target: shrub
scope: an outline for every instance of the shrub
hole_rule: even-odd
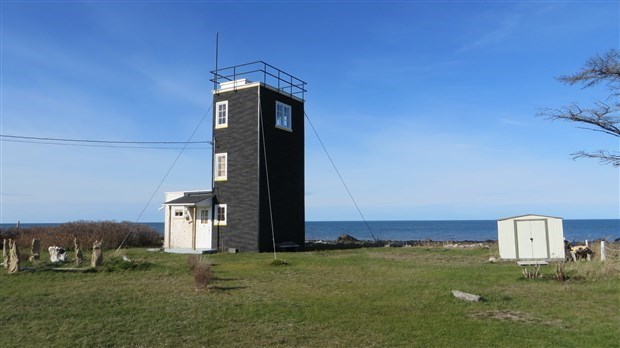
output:
[[[83,250],[91,249],[93,241],[102,240],[106,248],[118,248],[122,242],[124,247],[152,247],[161,245],[160,237],[157,231],[147,225],[129,222],[101,221],[74,221],[54,226],[0,229],[0,239],[16,239],[21,250],[30,250],[32,238],[40,239],[42,250],[46,250],[50,246],[58,246],[68,250],[74,250],[73,241],[77,237]]]
[[[529,271],[527,268],[523,268],[522,272],[523,276],[527,279],[539,279],[543,277],[542,271],[541,273],[540,270],[540,266],[536,266],[533,272]]]
[[[288,263],[286,261],[278,259],[273,259],[275,260],[270,261],[269,265],[272,266],[288,266]]]
[[[194,266],[192,272],[196,290],[205,290],[210,283],[212,282],[213,278],[213,273],[210,264],[200,259]]]
[[[151,263],[144,261],[140,261],[124,260],[123,258],[113,257],[109,258],[104,262],[102,270],[106,272],[121,271],[142,271],[150,269],[152,265]]]
[[[198,255],[188,255],[187,260],[187,265],[190,271],[193,272],[196,266],[200,261],[200,259]]]

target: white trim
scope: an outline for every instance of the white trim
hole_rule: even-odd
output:
[[[221,88],[221,82],[220,85],[220,89],[212,90],[212,94],[218,94],[222,92],[244,89],[264,85],[262,82],[250,82],[252,83],[247,83],[243,85],[238,85],[235,87],[229,86],[226,88]]]
[[[304,101],[303,99],[295,95],[292,95],[269,85],[261,82],[253,82],[244,85],[232,88],[211,90],[213,95],[218,95],[222,93],[230,91],[234,91],[244,89],[260,86],[262,86],[273,91],[291,98],[295,100],[303,103]]]
[[[227,153],[217,153],[215,154],[214,163],[214,175],[215,181],[226,181],[227,179],[227,172],[228,168],[227,163]],[[223,175],[218,175],[219,173],[219,166],[220,162],[219,162],[223,157]]]
[[[276,118],[275,123],[277,128],[285,130],[292,131],[292,108],[290,105],[283,103],[279,101],[276,101]],[[279,107],[282,107],[283,118],[278,117],[281,115],[278,112]],[[280,123],[286,123],[284,124],[278,124]],[[283,120],[286,122],[281,122]]]
[[[228,214],[227,204],[216,204],[215,207],[215,211],[213,223],[214,225],[225,226],[227,225],[227,212]],[[222,209],[223,207],[224,213],[224,219],[222,220],[217,219],[219,218],[220,209]]]
[[[216,103],[215,110],[215,129],[227,128],[228,124],[228,119],[229,113],[228,102],[227,100],[225,101],[221,101]],[[224,122],[220,124],[219,122],[220,114],[220,106],[224,105]]]

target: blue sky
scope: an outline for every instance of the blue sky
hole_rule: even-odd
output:
[[[217,2],[201,1],[2,1],[1,6],[1,134],[40,137],[140,141],[187,141],[212,103],[210,72],[215,66],[215,35],[220,32],[220,67],[262,60],[307,81],[306,110],[365,216],[369,220],[493,219],[529,213],[575,218],[620,218],[620,170],[589,160],[572,161],[568,155],[579,150],[618,149],[620,145],[613,137],[577,128],[574,124],[548,121],[535,115],[541,107],[559,107],[575,101],[586,105],[607,95],[604,88],[584,89],[560,84],[554,77],[576,72],[591,55],[619,47],[620,6],[617,1],[398,1]],[[163,221],[163,211],[158,211],[165,191],[209,188],[211,175],[210,149],[185,150],[158,191],[154,192],[180,151],[176,149],[121,149],[51,145],[1,141],[0,222],[59,222],[79,220]],[[357,220],[361,219],[311,130],[306,128],[306,220]],[[210,118],[201,124],[193,140],[210,140]]]

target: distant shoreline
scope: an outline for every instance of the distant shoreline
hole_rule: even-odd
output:
[[[305,239],[311,243],[335,243],[339,236],[347,234],[364,243],[370,244],[379,239],[381,243],[402,244],[417,244],[421,242],[466,243],[497,242],[497,220],[389,220],[381,221],[305,221]],[[603,240],[614,241],[620,238],[620,219],[564,219],[563,223],[564,229],[564,238],[572,242]],[[164,222],[139,222],[136,224],[145,225],[155,230],[160,236],[164,236]],[[56,226],[66,223],[27,223],[23,222],[19,224],[22,228]],[[2,223],[0,229],[16,228],[16,223]]]

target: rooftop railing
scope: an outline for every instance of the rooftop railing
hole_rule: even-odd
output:
[[[246,79],[253,82],[261,82],[274,88],[283,93],[299,98],[303,101],[305,96],[306,89],[305,88],[306,82],[291,75],[273,66],[262,61],[254,62],[223,68],[211,71],[214,78],[210,80],[214,83],[214,90],[220,89],[222,83],[242,79]]]

